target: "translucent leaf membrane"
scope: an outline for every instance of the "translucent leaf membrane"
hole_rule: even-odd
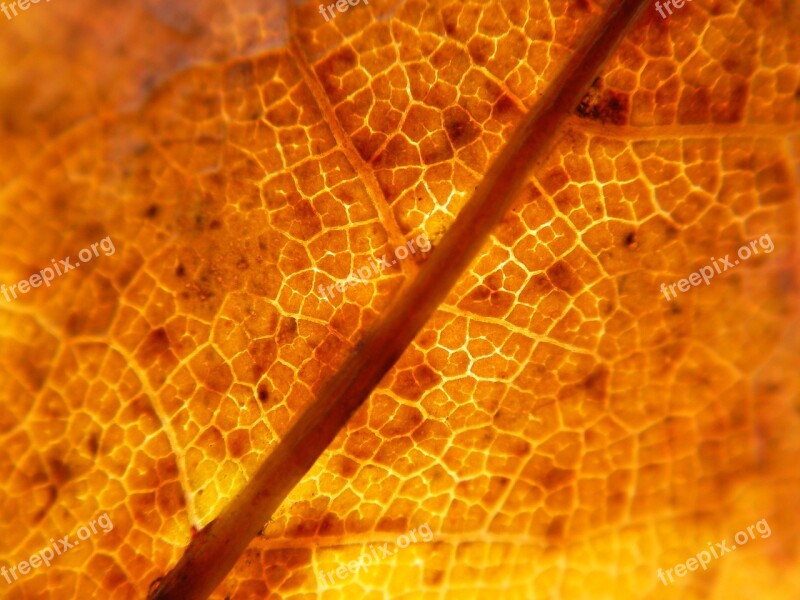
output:
[[[0,86],[0,276],[9,285],[109,235],[117,250],[10,303],[0,299],[0,560],[14,564],[107,511],[115,526],[2,590],[8,598],[138,598],[177,561],[195,529],[213,521],[415,270],[418,255],[326,301],[317,291],[421,233],[439,240],[505,142],[609,3],[568,2],[361,2],[326,24],[315,3],[179,2],[116,6],[90,1],[38,5],[2,26]],[[663,21],[652,7],[606,67],[482,254],[380,386],[249,548],[214,598],[279,598],[794,598],[799,596],[796,503],[798,499],[797,256],[798,7],[791,3],[692,1]],[[773,531],[665,588],[655,574],[764,518]],[[775,248],[668,302],[659,290],[767,232]],[[327,572],[427,522],[434,535],[322,590],[318,571]]]
[[[595,20],[607,2],[592,5],[580,2],[410,2],[376,2],[357,6],[344,15],[325,23],[314,3],[304,4],[294,19],[297,47],[312,65],[333,112],[362,159],[369,162],[398,223],[404,229],[424,228],[436,235],[446,229],[485,172],[512,129],[561,68],[581,36]]]

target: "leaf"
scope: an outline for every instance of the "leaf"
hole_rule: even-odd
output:
[[[540,102],[541,107],[532,111],[492,165],[471,199],[403,295],[364,336],[333,377],[325,382],[314,402],[303,413],[237,496],[192,542],[176,567],[153,591],[152,598],[207,598],[222,580],[247,546],[346,424],[398,359],[451,289],[460,274],[472,261],[524,183],[526,173],[544,153],[545,145],[578,101],[597,70],[624,35],[640,10],[641,2],[621,3],[590,33]]]
[[[15,69],[2,74],[4,282],[11,283],[110,234],[118,250],[5,307],[3,370],[3,557],[14,563],[108,510],[115,529],[59,558],[59,563],[8,588],[22,598],[53,591],[56,597],[143,597],[151,581],[175,564],[192,533],[219,514],[340,367],[365,331],[402,299],[424,261],[417,257],[327,303],[315,291],[424,231],[437,246],[522,119],[552,83],[605,8],[586,4],[478,5],[378,4],[376,0],[323,23],[315,5],[262,10],[243,3],[101,8],[100,4],[39,5],[5,27],[0,53]],[[324,596],[383,590],[392,597],[405,594],[609,597],[679,595],[657,581],[656,573],[766,516],[774,533],[686,578],[699,597],[795,596],[795,519],[776,508],[797,498],[796,425],[796,166],[797,8],[776,4],[705,5],[696,0],[663,22],[651,13],[605,66],[597,83],[481,253],[364,407],[341,433],[217,591],[218,597],[300,596],[319,589],[315,576],[428,520],[436,541],[413,545],[368,573],[354,574]],[[768,232],[776,249],[668,303],[657,289]]]

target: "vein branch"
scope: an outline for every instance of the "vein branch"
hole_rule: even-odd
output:
[[[353,143],[352,139],[345,131],[319,80],[315,75],[302,50],[294,40],[290,40],[289,53],[295,61],[304,80],[315,100],[341,150],[358,175],[379,217],[380,221],[386,229],[389,240],[395,247],[403,245],[405,240],[399,225],[375,175],[374,171],[361,155]],[[400,261],[400,267],[405,276],[409,276],[413,266],[413,261]]]

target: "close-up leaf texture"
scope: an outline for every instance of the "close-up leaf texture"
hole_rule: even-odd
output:
[[[687,0],[663,18],[650,0],[338,0],[348,8],[297,0],[18,0],[0,22],[0,283],[8,288],[108,237],[115,249],[24,293],[0,295],[0,568],[16,565],[104,514],[112,523],[44,566],[0,578],[0,599],[200,598],[195,592],[165,594],[164,581],[206,580],[214,600],[386,599],[595,600],[798,600],[800,593],[800,33],[798,0]],[[772,531],[664,584],[659,574],[764,520]],[[425,524],[432,533],[370,566],[326,579],[335,570]],[[672,295],[662,290],[742,248],[754,248],[748,259]],[[344,286],[350,274],[415,243],[417,251]],[[220,565],[219,581],[187,559],[198,547]],[[224,521],[247,544],[242,553],[214,540]],[[251,492],[277,502],[274,511],[243,509]],[[300,437],[298,424],[329,412],[337,417]],[[473,219],[478,201],[497,217]]]

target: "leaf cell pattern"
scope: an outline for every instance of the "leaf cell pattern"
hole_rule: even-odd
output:
[[[126,7],[86,0],[40,5],[0,26],[0,131],[1,280],[10,285],[108,235],[116,251],[12,302],[0,301],[0,561],[13,565],[105,512],[115,527],[2,589],[5,598],[140,598],[179,558],[196,531],[214,521],[379,316],[401,295],[426,258],[419,254],[327,300],[318,291],[422,233],[436,246],[513,133],[612,2],[512,0],[486,2],[370,0],[325,23],[315,3],[262,0],[147,2]],[[248,548],[213,598],[259,598],[775,598],[800,598],[797,544],[800,524],[791,509],[800,497],[798,422],[798,122],[800,118],[800,7],[793,2],[695,0],[662,20],[650,5],[601,71],[481,253],[382,382]],[[655,575],[764,517],[773,532],[667,587]],[[668,303],[659,289],[768,232],[775,247]],[[326,589],[318,577],[426,522],[435,540],[410,546]]]

